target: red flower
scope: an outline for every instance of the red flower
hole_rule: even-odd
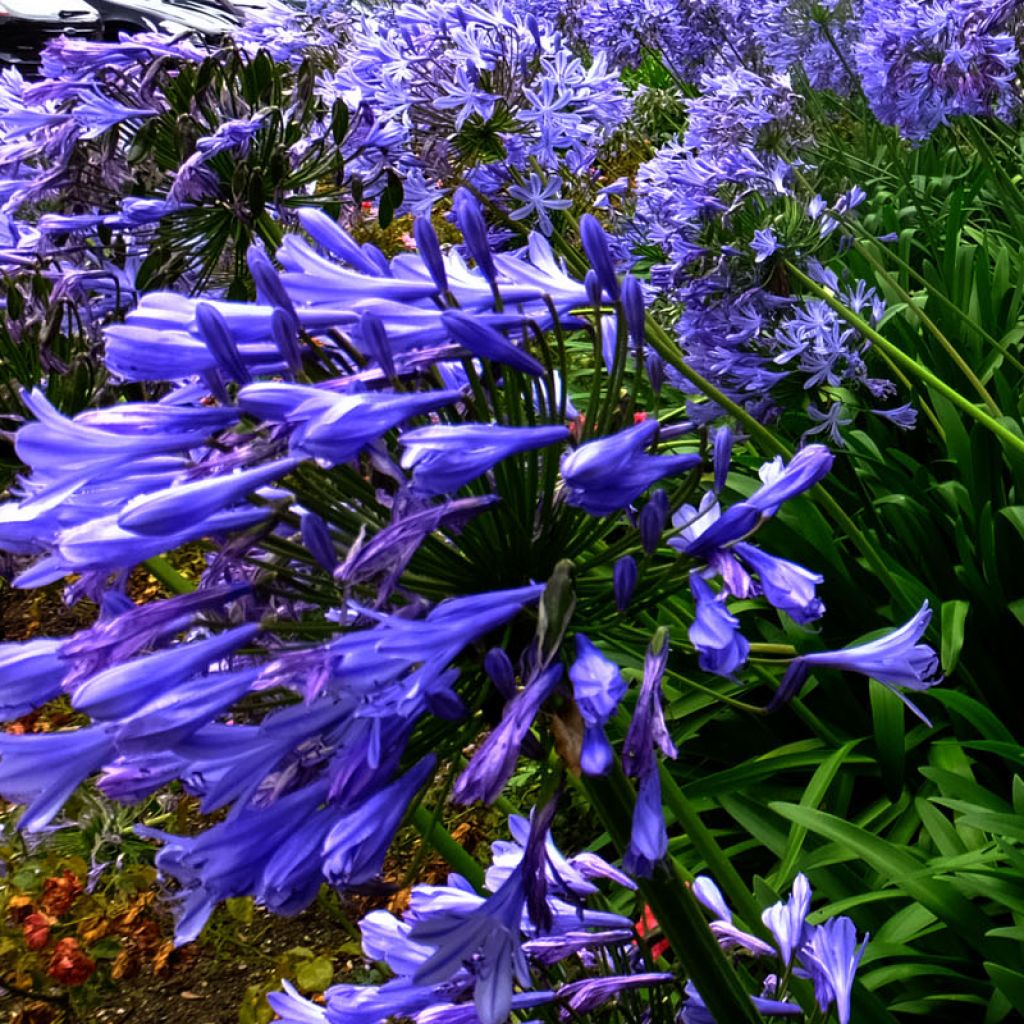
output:
[[[45,880],[40,905],[45,912],[59,918],[69,910],[83,890],[82,884],[75,874],[66,869],[61,877],[50,877]]]
[[[637,923],[636,928],[638,935],[649,940],[654,939],[650,946],[652,957],[657,959],[664,955],[670,948],[668,941],[660,937],[660,926],[650,907],[645,905],[642,917]]]
[[[23,935],[27,948],[32,951],[37,951],[45,947],[49,939],[51,928],[56,919],[45,913],[37,911],[28,915],[22,923]]]
[[[76,939],[68,937],[60,940],[55,947],[46,972],[49,976],[60,983],[70,986],[82,985],[96,971],[96,963],[83,952]]]

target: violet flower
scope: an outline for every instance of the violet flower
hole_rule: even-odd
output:
[[[875,679],[891,690],[927,725],[931,724],[927,718],[897,687],[904,687],[917,691],[923,691],[941,682],[938,657],[930,645],[919,643],[931,619],[931,611],[926,601],[920,610],[903,626],[875,640],[836,651],[819,652],[800,656],[792,661],[779,687],[768,706],[773,711],[798,695],[811,671],[816,668],[827,668],[860,673]]]
[[[869,936],[865,936],[858,947],[855,924],[848,917],[834,917],[813,929],[801,953],[801,962],[813,979],[818,1006],[825,1012],[835,1003],[839,1024],[849,1024],[851,1012],[851,994],[853,979],[866,947]]]
[[[466,804],[479,800],[488,804],[497,799],[515,768],[521,747],[542,705],[562,681],[563,667],[557,663],[544,670],[527,684],[507,705],[500,722],[476,751],[457,780],[453,793],[454,800]]]
[[[732,677],[736,670],[745,664],[749,651],[749,644],[739,631],[739,620],[727,610],[723,594],[716,596],[697,570],[690,573],[690,585],[695,601],[695,620],[689,629],[689,639],[698,652],[698,663],[703,670],[728,678]]]
[[[602,776],[610,769],[614,755],[603,728],[614,714],[627,688],[618,666],[604,656],[583,633],[576,633],[576,659],[569,671],[574,697],[584,723],[584,734],[580,758],[580,768],[585,775]]]
[[[762,593],[773,606],[785,612],[797,623],[807,624],[821,617],[825,611],[824,603],[816,596],[816,586],[824,582],[824,577],[787,560],[769,554],[746,542],[739,542],[731,549],[742,558],[759,577]]]
[[[402,457],[402,468],[413,470],[412,486],[415,490],[428,495],[450,494],[489,470],[499,462],[515,454],[556,444],[569,438],[568,428],[562,427],[507,427],[491,424],[432,425],[403,433],[398,440],[405,450]]]
[[[414,982],[423,985],[437,984],[446,980],[464,964],[472,964],[476,982],[474,989],[474,1006],[482,1024],[504,1024],[512,1008],[514,980],[524,987],[532,986],[529,966],[522,950],[520,934],[522,916],[527,896],[523,872],[520,867],[512,873],[497,892],[472,911],[456,910],[437,913],[415,922],[409,936],[415,942],[433,947],[434,951],[415,973]]]
[[[650,456],[642,452],[653,441],[659,426],[656,420],[648,419],[609,437],[591,441],[563,456],[561,464],[562,477],[567,489],[567,503],[582,508],[592,516],[609,515],[631,504],[652,484],[663,478],[695,468],[701,461],[700,455]]]
[[[54,818],[79,784],[114,756],[114,745],[109,729],[100,725],[75,730],[18,735],[0,734],[0,794],[9,801],[28,805],[19,822],[19,829],[31,832],[40,831]]]

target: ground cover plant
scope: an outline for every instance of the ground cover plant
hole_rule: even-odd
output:
[[[255,915],[323,911],[346,931],[336,951],[296,944],[252,969],[237,1019],[302,1024],[546,1021],[1011,1021],[1024,1012],[1022,709],[1014,691],[1024,563],[1024,215],[1020,64],[1024,8],[996,0],[627,0],[326,3],[255,12],[230,41],[139,34],[116,43],[51,42],[38,81],[0,72],[0,329],[11,473],[0,530],[11,595],[60,589],[77,612],[72,631],[43,628],[0,645],[0,794],[11,804],[1,981],[13,1001],[42,995],[46,1012],[89,1018],[147,957],[165,967],[174,949],[245,948]],[[140,900],[154,920],[145,944],[123,919]]]

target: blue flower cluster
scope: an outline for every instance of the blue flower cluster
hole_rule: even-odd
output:
[[[304,906],[323,879],[342,889],[374,878],[404,813],[433,770],[432,756],[416,755],[418,728],[431,719],[463,721],[478,698],[461,683],[471,649],[541,601],[537,642],[488,656],[496,687],[506,699],[501,719],[472,755],[453,792],[462,802],[497,799],[545,705],[568,698],[559,643],[550,641],[549,591],[560,577],[431,602],[414,596],[402,575],[430,536],[446,523],[495,515],[502,463],[523,458],[561,470],[556,493],[538,494],[554,529],[564,517],[597,517],[611,524],[657,481],[702,470],[700,451],[650,455],[660,430],[654,418],[567,449],[564,397],[551,365],[528,352],[524,339],[575,323],[593,288],[566,275],[539,234],[522,257],[487,251],[480,210],[465,196],[460,203],[478,265],[442,250],[428,221],[416,225],[420,251],[388,261],[317,211],[302,216],[320,251],[295,234],[277,252],[283,273],[254,248],[250,264],[263,301],[253,304],[149,293],[123,324],[108,329],[108,365],[127,380],[161,380],[171,366],[178,379],[162,401],[116,404],[66,420],[39,393],[25,398],[37,418],[16,433],[16,451],[30,470],[1,514],[0,543],[8,551],[39,556],[15,582],[32,587],[77,573],[76,590],[102,602],[98,625],[66,642],[42,639],[0,648],[4,703],[16,715],[63,692],[94,724],[67,733],[2,738],[0,793],[29,804],[25,827],[45,828],[80,781],[102,768],[101,788],[129,800],[179,778],[207,812],[231,805],[227,818],[193,838],[166,835],[158,864],[181,884],[179,940],[194,938],[218,900],[248,893],[283,913]],[[813,590],[820,577],[755,547],[746,538],[779,507],[822,479],[832,462],[827,450],[811,445],[790,461],[765,465],[760,490],[720,513],[715,490],[708,490],[699,513],[684,504],[667,541],[692,561],[696,620],[689,637],[705,670],[730,676],[742,666],[748,649],[724,600],[759,594],[798,622],[810,622],[824,611]],[[676,756],[659,701],[669,646],[665,635],[651,645],[621,757],[640,788],[626,866],[647,875],[667,850],[657,755]],[[315,566],[352,594],[337,610],[339,632],[320,645],[282,645],[270,627],[287,632],[288,608],[253,600],[261,544],[294,540],[296,529]],[[931,685],[935,659],[919,641],[925,613],[900,632],[869,646],[793,660],[772,706],[791,698],[815,667],[840,667],[917,690]],[[296,508],[291,474],[365,464],[391,481],[365,508],[362,531],[342,560],[333,527],[312,511]],[[628,689],[618,668],[580,631],[568,678],[585,727],[579,764],[587,773],[604,774],[613,760],[605,729]],[[206,536],[227,537],[197,591],[136,609],[122,594],[127,572],[145,559]],[[477,421],[485,381],[517,374],[536,406],[531,427]],[[605,302],[615,302],[623,324],[638,319],[636,282],[615,279],[601,229],[589,221],[583,234]],[[661,491],[639,513],[646,559],[658,554],[671,510]],[[366,367],[313,384],[301,382],[321,359],[346,360],[341,330]],[[303,700],[232,722],[232,708],[268,691]],[[729,431],[719,431],[715,446],[715,480],[721,488],[728,463]],[[398,429],[401,466],[384,439]],[[707,582],[717,575],[725,585],[717,596]],[[428,426],[399,429],[424,415]]]
[[[774,945],[737,927],[730,909],[719,889],[709,877],[701,876],[693,881],[693,894],[715,917],[710,926],[723,949],[741,951],[757,959],[776,958],[778,971],[767,976],[761,998],[755,1000],[756,1007],[765,1016],[799,1016],[803,1011],[793,1003],[773,998],[791,976],[812,979],[818,1007],[825,1013],[834,1007],[840,1024],[848,1024],[851,1019],[851,993],[854,976],[868,942],[868,935],[858,945],[855,925],[849,917],[831,917],[824,924],[812,926],[807,921],[812,895],[809,881],[800,873],[794,880],[789,898],[763,911],[762,922],[774,941]],[[715,1024],[696,989],[688,984],[687,997],[681,1015],[682,1024]]]
[[[909,139],[923,140],[955,116],[991,114],[1008,121],[1019,113],[1020,99],[1017,77],[1020,55],[1016,33],[1021,30],[1022,16],[1019,5],[1001,0],[900,0],[865,0],[855,58],[865,94],[880,121],[898,126]]]
[[[42,82],[0,74],[0,268],[40,275],[102,343],[109,401],[65,416],[52,390],[26,389],[13,447],[24,468],[0,506],[0,549],[15,562],[21,589],[68,581],[68,600],[95,600],[99,617],[73,636],[0,644],[0,716],[10,720],[63,697],[89,724],[50,734],[0,736],[0,796],[25,805],[22,829],[51,829],[78,786],[95,775],[106,796],[129,803],[174,783],[217,820],[192,836],[141,828],[160,844],[157,865],[176,885],[178,942],[194,940],[220,900],[248,895],[277,913],[297,913],[325,883],[343,892],[377,881],[393,838],[434,782],[456,803],[497,802],[524,757],[551,756],[589,785],[617,785],[624,815],[621,871],[592,854],[563,857],[549,836],[557,800],[510,824],[514,842],[496,844],[484,892],[456,875],[444,886],[417,886],[402,919],[378,910],[361,922],[364,950],[394,975],[377,986],[337,985],[319,1007],[289,989],[272,1000],[285,1023],[326,1024],[412,1018],[419,1024],[501,1024],[515,1011],[586,1015],[632,989],[670,992],[684,1024],[710,1022],[698,985],[645,960],[629,917],[585,906],[605,879],[629,890],[659,873],[670,847],[661,789],[679,740],[667,709],[685,662],[727,694],[756,660],[767,712],[793,701],[818,671],[867,675],[906,699],[940,681],[927,604],[897,630],[831,651],[810,634],[825,612],[820,573],[773,553],[759,529],[826,479],[837,447],[861,402],[899,427],[913,427],[914,409],[888,404],[896,385],[872,375],[869,340],[822,299],[799,294],[802,274],[874,327],[887,312],[880,294],[828,266],[866,193],[847,182],[816,195],[807,87],[831,92],[920,140],[958,114],[1015,116],[1018,18],[1014,4],[889,0],[581,0],[575,3],[415,0],[361,11],[327,0],[299,13],[276,5],[252,16],[229,52],[251,93],[177,103],[215,71],[209,48],[147,34],[108,44],[59,39],[46,52]],[[819,1009],[849,1021],[852,977],[865,947],[845,917],[810,926],[808,881],[799,875],[789,899],[764,913],[765,938],[744,932],[707,878],[692,883],[721,945],[779,963],[753,1004],[765,1015],[796,1016],[789,978],[811,979]],[[656,51],[677,83],[696,83],[681,133],[612,183],[605,157],[635,108],[619,67]],[[803,447],[748,472],[714,389],[761,421],[802,413]],[[212,211],[228,218],[235,244],[175,278],[151,258]],[[147,137],[174,122],[181,159],[147,179],[135,167]],[[769,662],[743,621],[781,617],[797,646]],[[142,564],[174,583],[175,594],[137,607],[128,596],[128,576]],[[195,543],[206,555],[196,580],[177,579],[162,556]],[[385,236],[357,231],[372,204],[412,217]],[[657,605],[671,587],[685,612],[668,631]],[[622,231],[613,238],[590,211],[594,194]],[[672,321],[685,366],[657,326]],[[633,257],[659,251],[647,282]],[[268,66],[281,76],[262,92],[253,83]]]
[[[545,235],[551,233],[546,211],[569,205],[559,194],[561,169],[572,175],[589,174],[597,151],[629,114],[630,102],[615,70],[609,68],[603,53],[585,64],[546,23],[496,0],[453,3],[448,0],[416,1],[367,14],[354,28],[337,73],[324,76],[319,87],[326,97],[342,97],[351,105],[368,111],[403,151],[407,209],[427,215],[457,170],[488,196],[502,195],[518,219],[536,212]]]

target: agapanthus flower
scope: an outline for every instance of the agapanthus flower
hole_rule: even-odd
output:
[[[635,590],[639,576],[639,571],[635,558],[631,555],[626,555],[616,561],[613,571],[613,589],[616,607],[620,612],[624,612],[628,606]]]
[[[725,595],[716,595],[697,571],[690,574],[690,585],[695,601],[695,619],[689,630],[689,639],[699,653],[698,663],[703,670],[726,677],[732,677],[737,669],[745,664],[749,651],[749,644],[739,631],[739,620],[727,610],[724,599]]]
[[[337,813],[317,809],[326,796],[326,787],[319,781],[285,795],[268,808],[248,808],[193,837],[181,837],[140,825],[135,830],[146,837],[162,840],[165,844],[157,856],[157,866],[161,871],[174,877],[182,887],[179,896],[180,907],[174,939],[179,944],[193,940],[198,935],[217,903],[226,898],[251,894],[258,889],[265,867],[282,844],[297,833],[303,835],[305,848],[295,852],[291,864],[303,866],[308,879],[304,887],[305,903],[312,899],[318,887],[321,858],[320,849],[325,831]],[[319,827],[312,830],[304,827],[314,814]]]
[[[507,704],[500,722],[475,753],[457,781],[453,796],[463,804],[478,800],[491,803],[500,793],[515,767],[522,744],[543,704],[561,682],[564,670],[560,664],[555,664],[542,671],[533,679]]]
[[[604,731],[604,726],[615,712],[627,688],[618,666],[603,655],[584,633],[576,633],[576,659],[568,671],[573,687],[573,695],[584,724],[584,734],[580,758],[580,768],[587,775],[603,775],[610,769],[614,753]]]
[[[482,1024],[504,1024],[512,1007],[513,979],[524,987],[531,987],[531,975],[521,944],[521,920],[527,896],[523,871],[519,867],[508,877],[498,891],[478,907],[471,910],[434,914],[413,924],[410,934],[412,941],[433,947],[434,951],[415,973],[414,980],[422,986],[446,981],[463,963],[472,962],[475,974],[474,1003]]]
[[[993,115],[1008,119],[1019,107],[1014,78],[1020,57],[1012,31],[1014,14],[999,0],[931,0],[921,3],[911,0],[866,0],[861,18],[861,38],[855,49],[861,84],[876,116],[883,122],[897,125],[908,138],[921,141],[956,115]]]
[[[737,542],[731,550],[746,562],[758,576],[761,592],[773,606],[785,612],[796,622],[806,624],[821,617],[825,610],[824,604],[816,595],[816,586],[824,582],[824,577],[792,562],[772,555],[746,542]]]
[[[658,750],[667,758],[675,758],[678,754],[666,726],[661,700],[661,681],[667,666],[669,639],[666,631],[661,631],[652,641],[645,655],[643,680],[622,751],[622,763],[625,774],[638,779],[638,793],[632,824],[631,839],[623,865],[633,874],[649,877],[654,866],[667,853],[668,837],[662,810]]]
[[[764,519],[774,516],[782,505],[820,481],[831,470],[833,455],[821,445],[809,445],[795,453],[787,466],[779,456],[759,469],[762,485],[750,497],[729,507],[720,515],[711,501],[699,516],[691,507],[685,507],[673,518],[676,526],[686,526],[680,537],[671,541],[671,545],[691,555],[708,558],[751,533]]]
[[[778,902],[763,912],[762,919],[764,924],[772,933],[776,941],[783,964],[788,968],[792,963],[794,955],[803,945],[809,928],[806,919],[810,909],[811,891],[809,882],[804,873],[799,873],[794,880],[790,895],[786,902]]]
[[[69,666],[62,656],[62,641],[58,639],[38,638],[28,641],[0,644],[0,715],[9,720],[17,719],[61,694],[63,677]]]
[[[902,687],[921,692],[941,682],[938,657],[928,644],[919,643],[931,619],[931,611],[926,601],[921,609],[901,627],[873,641],[835,651],[818,652],[800,656],[791,662],[781,683],[768,707],[775,709],[799,694],[810,672],[817,668],[828,668],[855,672],[872,677],[894,692],[920,720],[930,725],[928,718],[898,689]]]
[[[603,977],[586,979],[570,983],[559,990],[559,1000],[566,1002],[572,1012],[582,1014],[594,1012],[620,993],[635,988],[645,988],[674,981],[674,974],[649,972],[619,976],[611,975]]]
[[[688,981],[685,990],[687,997],[681,1011],[680,1024],[717,1024],[716,1020],[707,1007],[694,984]],[[803,1015],[803,1010],[798,1004],[761,997],[750,996],[754,1010],[765,1016],[797,1017]]]
[[[26,831],[39,831],[51,822],[79,784],[111,758],[114,748],[110,730],[101,725],[66,731],[20,735],[0,735],[0,791],[6,799],[28,805],[19,822],[19,827]]]
[[[654,440],[659,428],[658,421],[649,418],[608,438],[601,438],[586,443],[561,458],[562,477],[567,489],[567,501],[594,516],[607,515],[624,508],[634,501],[652,484],[668,476],[684,472],[700,465],[701,457],[697,454],[685,454],[670,456],[650,456],[642,452]]]
[[[350,814],[337,821],[331,828],[324,841],[323,871],[329,881],[339,886],[355,886],[378,876],[383,868],[384,858],[410,801],[421,788],[434,769],[436,759],[428,755],[395,782],[381,789]]]
[[[546,180],[535,172],[531,172],[525,184],[509,186],[508,193],[511,198],[523,204],[512,211],[510,215],[513,220],[523,220],[532,216],[536,216],[539,229],[546,236],[551,234],[553,230],[550,211],[569,209],[572,205],[571,199],[561,197],[562,182],[559,176],[553,175]]]
[[[847,917],[834,917],[813,929],[802,952],[802,960],[814,982],[816,998],[820,1007],[826,1012],[834,1003],[839,1024],[849,1024],[851,1017],[851,988],[854,975],[865,950],[869,936],[865,936],[858,947],[855,924]]]

